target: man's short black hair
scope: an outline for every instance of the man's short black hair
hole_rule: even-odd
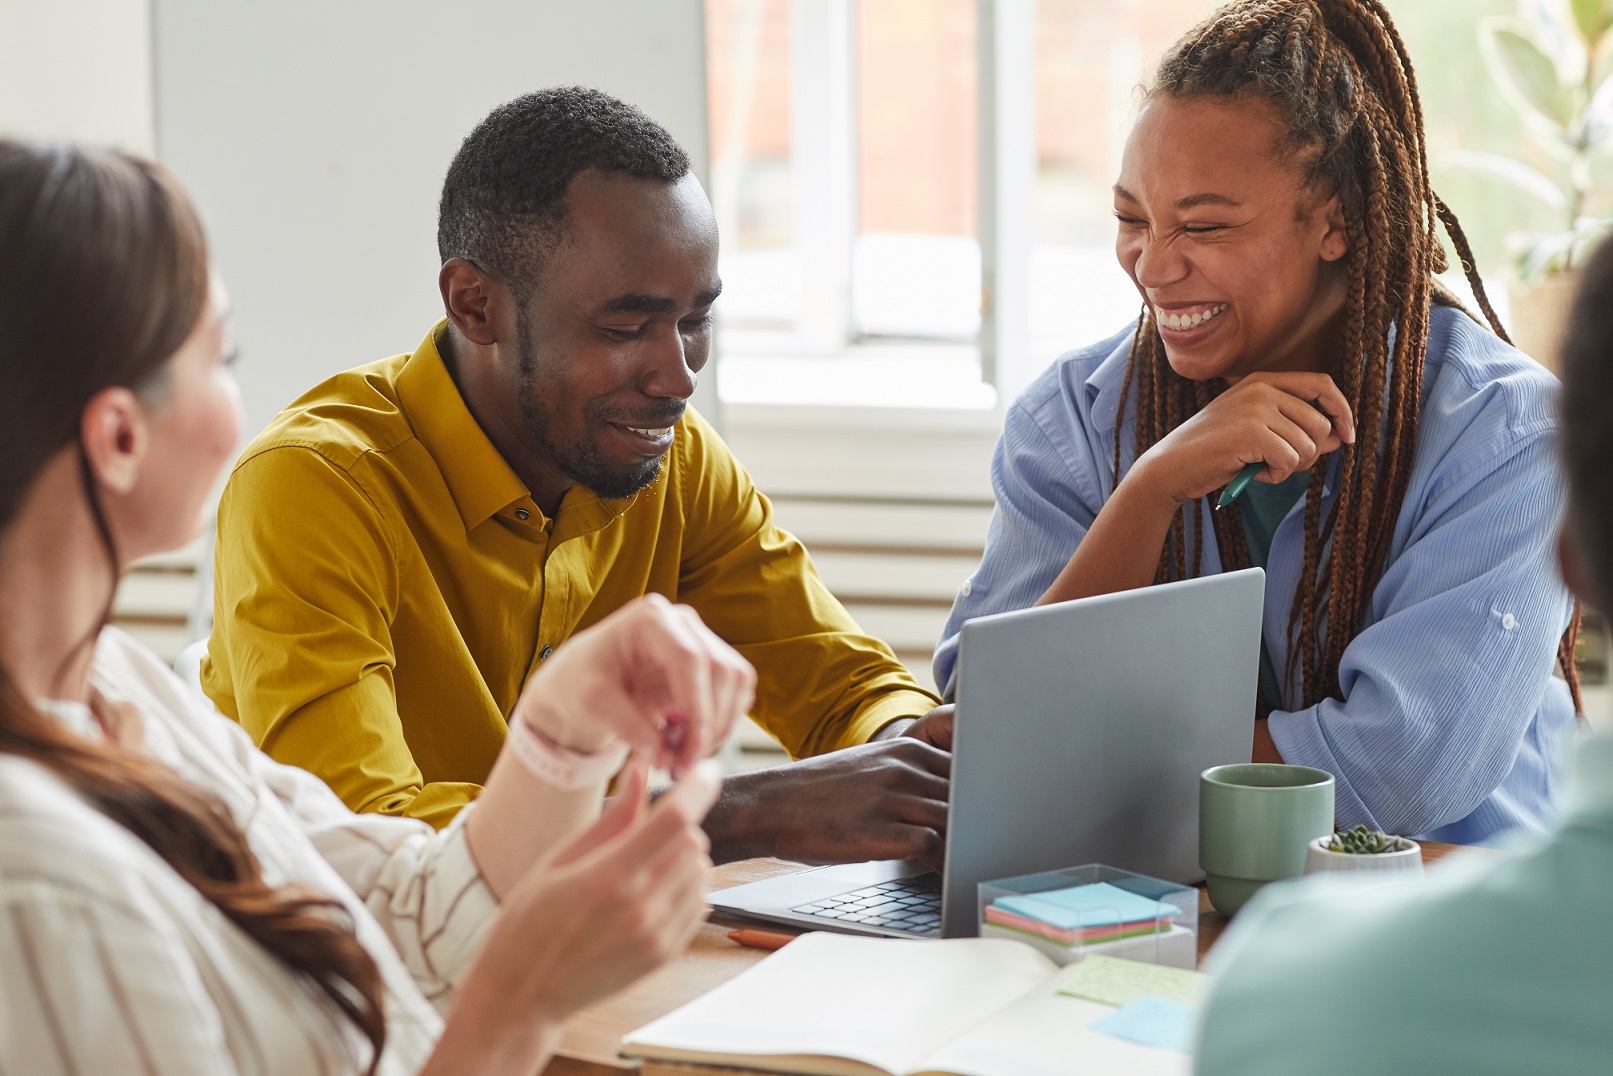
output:
[[[1613,241],[1604,241],[1584,268],[1561,352],[1563,378],[1561,449],[1569,486],[1568,522],[1592,592],[1584,596],[1604,612],[1613,614],[1613,478],[1613,420],[1613,326]]]
[[[448,169],[439,206],[438,245],[441,260],[459,256],[500,277],[521,295],[537,283],[545,259],[558,243],[566,211],[565,194],[573,177],[587,169],[674,182],[690,172],[689,157],[664,128],[635,107],[598,90],[568,85],[527,94],[494,109],[464,140]]]

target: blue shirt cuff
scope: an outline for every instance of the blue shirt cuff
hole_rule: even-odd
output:
[[[1310,766],[1328,771],[1335,777],[1335,826],[1346,829],[1363,823],[1377,829],[1377,821],[1343,775],[1342,766],[1329,745],[1319,720],[1319,705],[1300,712],[1271,712],[1267,726],[1277,749],[1286,763]]]

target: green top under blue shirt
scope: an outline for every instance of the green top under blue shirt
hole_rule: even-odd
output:
[[[1246,537],[1251,567],[1266,569],[1273,540],[1278,528],[1293,507],[1304,495],[1310,479],[1310,472],[1299,472],[1279,483],[1269,484],[1256,480],[1247,486],[1238,504]],[[1283,682],[1271,656],[1271,650],[1262,637],[1260,673],[1260,689],[1267,710],[1281,710],[1283,706]]]

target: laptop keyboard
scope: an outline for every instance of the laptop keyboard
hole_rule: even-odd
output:
[[[899,930],[922,934],[940,927],[942,899],[940,874],[931,872],[854,890],[791,909],[796,913],[873,927]]]

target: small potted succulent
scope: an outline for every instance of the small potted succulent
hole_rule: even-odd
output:
[[[1315,839],[1308,843],[1304,871],[1308,874],[1322,872],[1348,872],[1421,876],[1423,869],[1420,845],[1407,838],[1388,835],[1363,825],[1358,825],[1352,829]]]

